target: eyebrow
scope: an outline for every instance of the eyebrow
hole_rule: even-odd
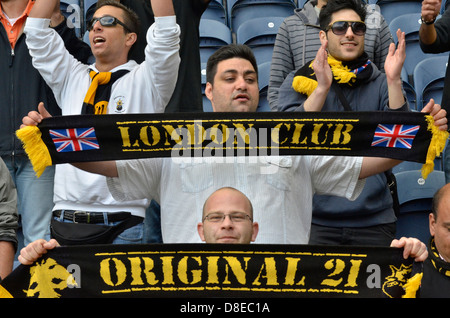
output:
[[[237,74],[238,72],[237,70],[233,69],[228,69],[230,70],[226,70],[221,73],[224,74],[231,73],[233,74]],[[244,75],[251,75],[255,74],[256,76],[256,71],[252,70],[248,70],[244,72]]]

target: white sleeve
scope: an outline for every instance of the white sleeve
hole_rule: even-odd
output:
[[[180,62],[181,61],[179,53],[180,45],[180,28],[176,21],[176,16],[168,16],[166,17],[155,17],[155,23],[151,25],[147,33],[147,41],[148,45],[145,49],[145,60],[141,65],[141,70],[145,73],[144,77],[147,81],[147,87],[153,87],[152,91],[155,92],[153,98],[154,105],[158,105],[155,110],[157,112],[163,112],[173,93],[177,81]]]
[[[313,182],[315,193],[323,195],[331,195],[343,197],[353,201],[360,195],[365,185],[365,179],[359,179],[363,158],[361,157],[325,156],[307,156],[311,163],[311,175]]]
[[[87,69],[87,66],[81,63],[72,56],[65,48],[63,40],[56,31],[49,27],[50,21],[49,19],[32,18],[28,17],[24,29],[26,36],[26,42],[32,59],[33,65],[38,71],[52,90],[55,96],[57,101],[60,105],[63,98],[62,93],[68,79],[73,76],[76,68],[80,68]]]
[[[118,176],[117,178],[107,178],[107,183],[112,196],[119,201],[129,201],[145,199],[149,200],[154,199],[159,200],[160,194],[160,183],[163,159],[157,158],[155,159],[146,159],[132,160],[116,161]]]

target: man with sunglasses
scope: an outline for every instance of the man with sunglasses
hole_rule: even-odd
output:
[[[272,110],[277,110],[278,96],[278,91],[284,80],[291,72],[300,68],[313,59],[321,45],[319,38],[320,27],[319,22],[319,14],[322,7],[326,5],[329,0],[308,0],[302,8],[295,9],[294,14],[286,18],[280,26],[274,46],[274,50],[272,60],[268,93],[268,99]],[[365,22],[367,26],[367,30],[364,38],[365,44],[365,50],[371,60],[380,70],[384,70],[384,62],[387,55],[392,38],[388,25],[378,9],[372,5],[365,6],[367,12]]]
[[[176,83],[180,60],[179,53],[179,44],[180,30],[177,24],[172,2],[165,0],[151,0],[155,16],[155,21],[146,34],[148,44],[145,50],[145,61],[139,64],[129,58],[129,53],[139,34],[139,20],[134,12],[117,1],[109,0],[99,1],[92,20],[88,24],[90,46],[96,62],[90,66],[78,62],[66,51],[53,31],[48,26],[48,19],[54,7],[60,4],[58,0],[47,1],[36,0],[24,30],[27,35],[27,44],[34,64],[51,88],[62,111],[62,115],[141,113],[163,112],[170,99]],[[88,224],[100,229],[102,225],[122,227],[125,223],[126,230],[113,237],[112,243],[142,243],[143,221],[149,200],[116,201],[109,192],[106,183],[106,178],[90,174],[69,165],[62,165],[56,168],[55,177],[53,219],[52,231],[66,223],[74,224],[75,228],[81,228]],[[89,241],[86,232],[75,229],[73,238],[77,245]],[[61,229],[60,234],[68,233]],[[106,237],[108,243],[112,237]]]
[[[203,217],[202,222],[198,223],[197,228],[201,240],[207,243],[215,243],[248,244],[255,241],[259,228],[258,223],[253,221],[253,207],[251,202],[245,194],[235,188],[229,187],[223,187],[212,193],[205,202],[203,208]]]
[[[319,19],[321,28],[319,36],[322,45],[313,61],[309,61],[306,65],[288,76],[280,89],[279,110],[285,111],[408,111],[409,107],[402,86],[401,71],[405,58],[405,35],[398,29],[397,34],[399,41],[398,49],[392,42],[384,65],[385,73],[381,72],[369,58],[364,49],[364,40],[366,29],[364,21],[366,12],[364,5],[358,0],[331,0],[322,8]],[[393,207],[393,199],[387,183],[387,175],[383,173],[367,178],[365,188],[357,200],[352,202],[345,199],[327,195],[314,195],[313,217],[310,244],[379,245],[388,246],[394,237],[396,217]],[[312,84],[315,89],[307,89],[307,85]]]

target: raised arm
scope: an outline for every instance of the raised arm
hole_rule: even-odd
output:
[[[327,47],[328,41],[323,40],[320,48],[313,63],[313,69],[316,75],[318,85],[312,94],[308,97],[303,106],[305,111],[321,111],[326,99],[332,83],[333,77],[332,72],[330,66],[328,62],[328,56]]]
[[[394,43],[390,44],[388,56],[386,58],[384,67],[388,86],[389,104],[389,109],[398,109],[402,107],[406,102],[405,98],[403,94],[402,85],[401,72],[406,56],[405,52],[406,48],[405,33],[399,29],[397,32],[398,43],[398,47],[396,48]]]
[[[40,0],[36,0],[35,4],[30,12],[30,13],[29,17],[36,18],[51,19],[57,5],[59,9],[60,0],[45,0],[47,1]]]
[[[151,4],[153,12],[155,17],[171,16],[175,15],[175,12],[173,7],[173,3],[172,1],[162,0],[151,0]]]
[[[439,13],[441,8],[442,0],[425,0],[422,2],[421,15],[423,21],[424,21],[421,25],[419,31],[419,38],[422,43],[427,45],[432,44],[436,41],[437,35],[435,27],[433,23]]]

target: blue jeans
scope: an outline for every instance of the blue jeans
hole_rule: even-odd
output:
[[[27,156],[1,156],[10,172],[17,189],[18,197],[18,210],[21,217],[21,222],[25,246],[34,241],[41,238],[48,239],[50,234],[49,227],[53,206],[54,167],[47,167],[41,177],[37,178],[32,166]]]
[[[111,244],[143,244],[144,240],[144,222],[140,223],[127,229],[118,235]],[[104,225],[113,226],[118,224],[123,221],[111,222],[108,221],[108,213],[104,211],[104,223],[95,223],[99,225]],[[73,221],[67,220],[63,218],[65,214],[61,213],[60,217],[53,217],[60,222],[73,223]]]

